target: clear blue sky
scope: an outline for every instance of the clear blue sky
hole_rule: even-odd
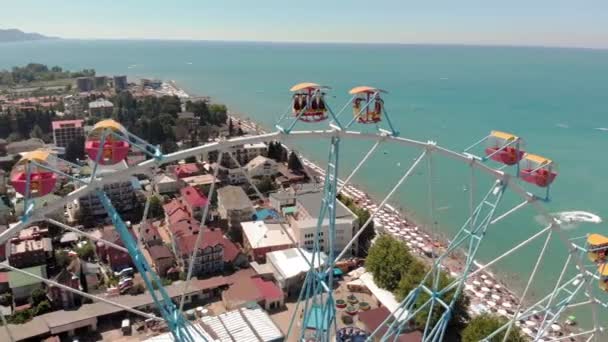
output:
[[[75,0],[0,0],[0,28],[18,28],[23,30],[68,38],[134,38],[269,41],[441,43],[464,44],[494,44],[562,46],[608,48],[608,0],[446,0],[442,1],[432,0],[309,0],[296,2],[292,0],[214,0],[127,0],[105,1]]]

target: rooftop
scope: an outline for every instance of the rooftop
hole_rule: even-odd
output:
[[[67,127],[74,127],[79,128],[83,127],[83,120],[62,120],[60,121],[52,121],[52,129],[54,130]]]
[[[280,224],[270,223],[266,223],[263,221],[252,221],[248,222],[242,222],[241,224],[244,236],[247,240],[252,248],[261,248],[273,246],[286,245],[292,244],[292,242],[282,229]],[[288,225],[284,225],[285,230],[292,236],[294,235],[292,230]]]
[[[98,99],[89,103],[89,108],[93,109],[94,108],[109,108],[113,107],[113,103],[105,99]]]
[[[222,231],[218,229],[214,230],[208,229],[204,229],[202,232],[203,236],[198,247],[200,249],[204,249],[208,247],[213,247],[220,245],[224,248],[223,257],[225,262],[232,262],[239,255],[239,250],[237,246],[223,235]],[[177,239],[177,247],[182,255],[190,255],[194,249],[196,241],[196,235],[183,235]]]
[[[37,284],[42,282],[35,278],[25,274],[19,272],[13,271],[9,271],[9,284],[10,288],[15,288]],[[35,266],[27,268],[21,270],[31,273],[40,277],[46,278],[46,266],[40,265],[39,266]]]
[[[148,251],[153,260],[156,260],[169,258],[173,258],[173,255],[168,247],[164,245],[156,245],[148,248]]]
[[[196,174],[200,172],[200,170],[199,166],[195,163],[187,163],[185,164],[180,164],[175,167],[174,172],[177,176],[181,178],[182,177],[188,176]]]
[[[312,253],[301,248],[291,248],[283,250],[270,252],[266,254],[267,260],[274,265],[275,268],[285,280],[303,273],[308,272],[310,268],[308,264],[312,262]],[[321,261],[315,257],[315,267],[318,267],[325,263],[327,256],[321,252]],[[297,252],[299,249],[302,253]],[[301,257],[303,253],[304,257]]]
[[[195,188],[191,186],[188,186],[181,189],[180,192],[182,196],[186,203],[187,203],[192,207],[204,207],[208,201],[206,196],[202,194]]]
[[[239,342],[243,341],[248,342],[262,341],[265,342],[278,341],[284,338],[283,334],[267,313],[257,306],[253,308],[242,308],[235,310],[216,316],[206,316],[201,319],[206,329],[213,333],[217,336],[219,341],[226,342]]]
[[[373,331],[380,326],[389,315],[390,314],[389,310],[385,307],[381,307],[366,311],[360,311],[358,319],[364,324],[368,331]],[[396,341],[401,342],[417,342],[422,340],[422,335],[420,331],[414,331],[400,334]],[[378,332],[378,336],[382,336],[388,328],[383,326]]]
[[[168,227],[171,233],[176,237],[187,236],[199,233],[200,227],[200,221],[190,218],[187,219],[181,220],[174,223],[170,223]]]
[[[42,251],[49,252],[53,250],[51,238],[44,238],[37,240],[23,240],[16,243],[10,242],[10,254],[13,255],[29,252],[36,251]]]
[[[252,204],[244,190],[240,187],[234,186],[229,185],[219,189],[218,192],[218,197],[220,201],[222,206],[227,210],[241,210],[252,209]]]
[[[220,181],[213,176],[214,175],[209,174],[205,174],[203,175],[198,175],[187,177],[182,178],[182,181],[191,186],[205,185],[209,185],[213,183],[217,183]]]

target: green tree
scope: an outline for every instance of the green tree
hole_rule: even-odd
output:
[[[462,332],[461,337],[462,342],[477,342],[482,340],[502,326],[507,323],[507,319],[502,317],[488,314],[483,314],[473,318],[467,325]],[[508,342],[524,342],[526,339],[517,326],[513,326],[508,338],[505,340]],[[503,341],[505,330],[489,340],[491,342],[498,342]]]
[[[388,235],[381,235],[369,249],[365,264],[367,270],[373,274],[375,282],[381,287],[391,291],[396,289],[401,279],[402,275],[412,262],[413,258],[409,252],[405,244]]]
[[[304,168],[299,158],[296,153],[292,151],[289,155],[288,162],[288,167],[290,170],[297,171],[303,171]]]
[[[55,259],[56,263],[59,268],[63,268],[67,266],[70,262],[70,259],[67,252],[63,250],[56,250],[55,253]]]
[[[36,316],[44,314],[50,312],[52,308],[50,303],[48,300],[44,300],[39,303],[35,307],[33,310],[33,315]]]
[[[92,259],[95,255],[95,251],[93,246],[94,245],[89,242],[85,244],[84,244],[80,247],[75,249],[78,255],[81,259],[88,260]]]
[[[162,202],[158,196],[154,195],[150,198],[150,200],[148,212],[148,217],[151,218],[158,218],[163,216],[164,214],[162,203]]]
[[[276,184],[272,179],[271,177],[264,177],[258,181],[256,185],[258,189],[261,193],[265,194],[276,189]]]
[[[34,289],[31,293],[31,303],[34,308],[36,306],[43,301],[47,300],[46,291],[40,288],[36,288],[38,289]]]

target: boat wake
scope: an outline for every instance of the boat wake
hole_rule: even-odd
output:
[[[598,127],[593,129],[596,129],[594,130],[604,131],[608,131],[608,128],[604,127]]]
[[[569,128],[569,125],[568,125],[564,123],[557,123],[556,126],[560,128]]]
[[[561,225],[562,229],[567,230],[571,230],[575,229],[579,227],[581,223],[589,223],[598,224],[602,222],[601,217],[592,213],[584,211],[561,211],[563,212],[550,213],[549,215],[555,218]],[[546,226],[549,223],[543,216],[539,215],[535,217],[536,221]]]

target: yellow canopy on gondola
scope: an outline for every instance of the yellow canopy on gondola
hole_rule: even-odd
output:
[[[109,128],[115,131],[117,131],[124,132],[125,128],[119,123],[117,121],[110,119],[106,119],[108,120],[102,120],[95,124],[92,130],[92,131],[96,131],[96,130]]]
[[[601,276],[606,277],[608,276],[608,265],[606,264],[602,264],[598,267],[598,271]]]
[[[368,86],[359,86],[352,88],[349,92],[349,94],[353,95],[357,94],[366,93],[373,93],[377,92],[388,93],[385,90],[372,87]]]
[[[42,162],[46,162],[51,154],[52,153],[48,150],[44,149],[40,149],[36,150],[24,153],[18,164],[20,164],[24,163],[28,161]]]
[[[552,163],[552,160],[546,158],[538,155],[527,153],[524,155],[524,159],[532,161],[537,163],[540,165],[544,165]]]
[[[599,234],[593,233],[595,234],[590,234],[587,238],[587,243],[592,246],[607,245],[608,245],[608,238],[600,234]]]
[[[512,134],[500,131],[493,130],[490,135],[494,137],[509,141],[511,141],[519,139],[519,137]]]
[[[297,84],[290,88],[290,91],[294,92],[307,89],[313,89],[324,88],[328,88],[328,87],[320,85],[316,83],[308,82],[305,82]]]

